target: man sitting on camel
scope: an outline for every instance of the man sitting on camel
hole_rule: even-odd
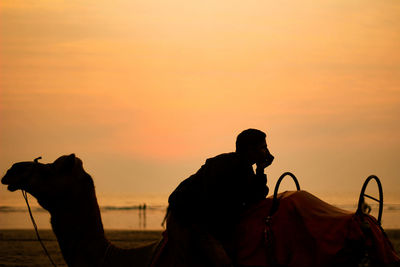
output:
[[[268,193],[267,178],[263,170],[271,164],[274,158],[270,153],[267,147],[265,133],[255,129],[246,129],[238,135],[236,141],[236,152],[226,153],[207,159],[204,165],[194,174],[180,183],[169,197],[169,210],[167,220],[167,226],[168,240],[177,254],[177,262],[183,263],[184,266],[232,266],[234,260],[235,248],[233,242],[234,231],[241,213],[250,205],[265,198]],[[198,255],[196,263],[191,262],[195,258],[194,254]],[[256,171],[253,170],[252,164],[256,164]]]

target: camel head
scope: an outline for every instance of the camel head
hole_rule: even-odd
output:
[[[82,161],[73,154],[59,157],[53,163],[43,164],[37,161],[21,162],[15,163],[7,172],[0,182],[8,186],[8,190],[15,191],[20,189],[24,190],[34,196],[42,207],[48,210],[57,204],[63,203],[67,203],[75,199],[86,190],[86,194],[88,189],[87,185],[93,187],[93,182],[90,176],[83,170]]]

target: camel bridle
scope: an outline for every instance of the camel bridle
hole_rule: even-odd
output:
[[[28,210],[32,223],[34,227],[37,238],[41,245],[45,253],[53,266],[57,266],[56,265],[51,257],[42,240],[39,234],[38,230],[37,225],[32,214],[32,212],[29,204],[27,192],[25,190],[21,189],[22,193],[23,196],[27,205]]]
[[[52,265],[56,267],[56,265],[50,255],[41,238],[38,231],[37,225],[33,216],[29,203],[28,199],[28,195],[26,191],[22,189],[21,190],[22,194],[25,201],[27,205],[28,210],[30,217],[31,220],[34,227],[37,238],[41,245],[45,253],[49,259]],[[43,158],[41,157],[39,157],[34,159],[34,163],[36,163],[37,164],[39,159]]]

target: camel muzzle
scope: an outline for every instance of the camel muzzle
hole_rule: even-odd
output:
[[[29,177],[32,173],[32,171],[37,163],[33,162],[18,162],[20,163],[15,163],[7,172],[3,178],[1,179],[1,183],[5,185],[8,185],[8,190],[12,192],[17,190],[20,189],[24,189],[27,185],[29,178]]]
[[[7,171],[7,174],[2,178],[1,183],[5,185],[8,185],[7,189],[12,192],[17,191],[15,190],[21,189],[23,188],[23,184],[21,180],[22,180],[21,178],[13,177],[13,175],[9,175]]]

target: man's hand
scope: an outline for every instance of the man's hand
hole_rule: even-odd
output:
[[[257,175],[264,174],[264,169],[268,166],[266,162],[262,162],[260,163],[256,163],[256,173]]]
[[[261,162],[257,162],[256,165],[257,166],[256,169],[256,174],[262,174],[264,173],[264,169],[270,165],[271,165],[274,159],[274,155],[273,157],[271,154],[269,154],[266,160]]]

